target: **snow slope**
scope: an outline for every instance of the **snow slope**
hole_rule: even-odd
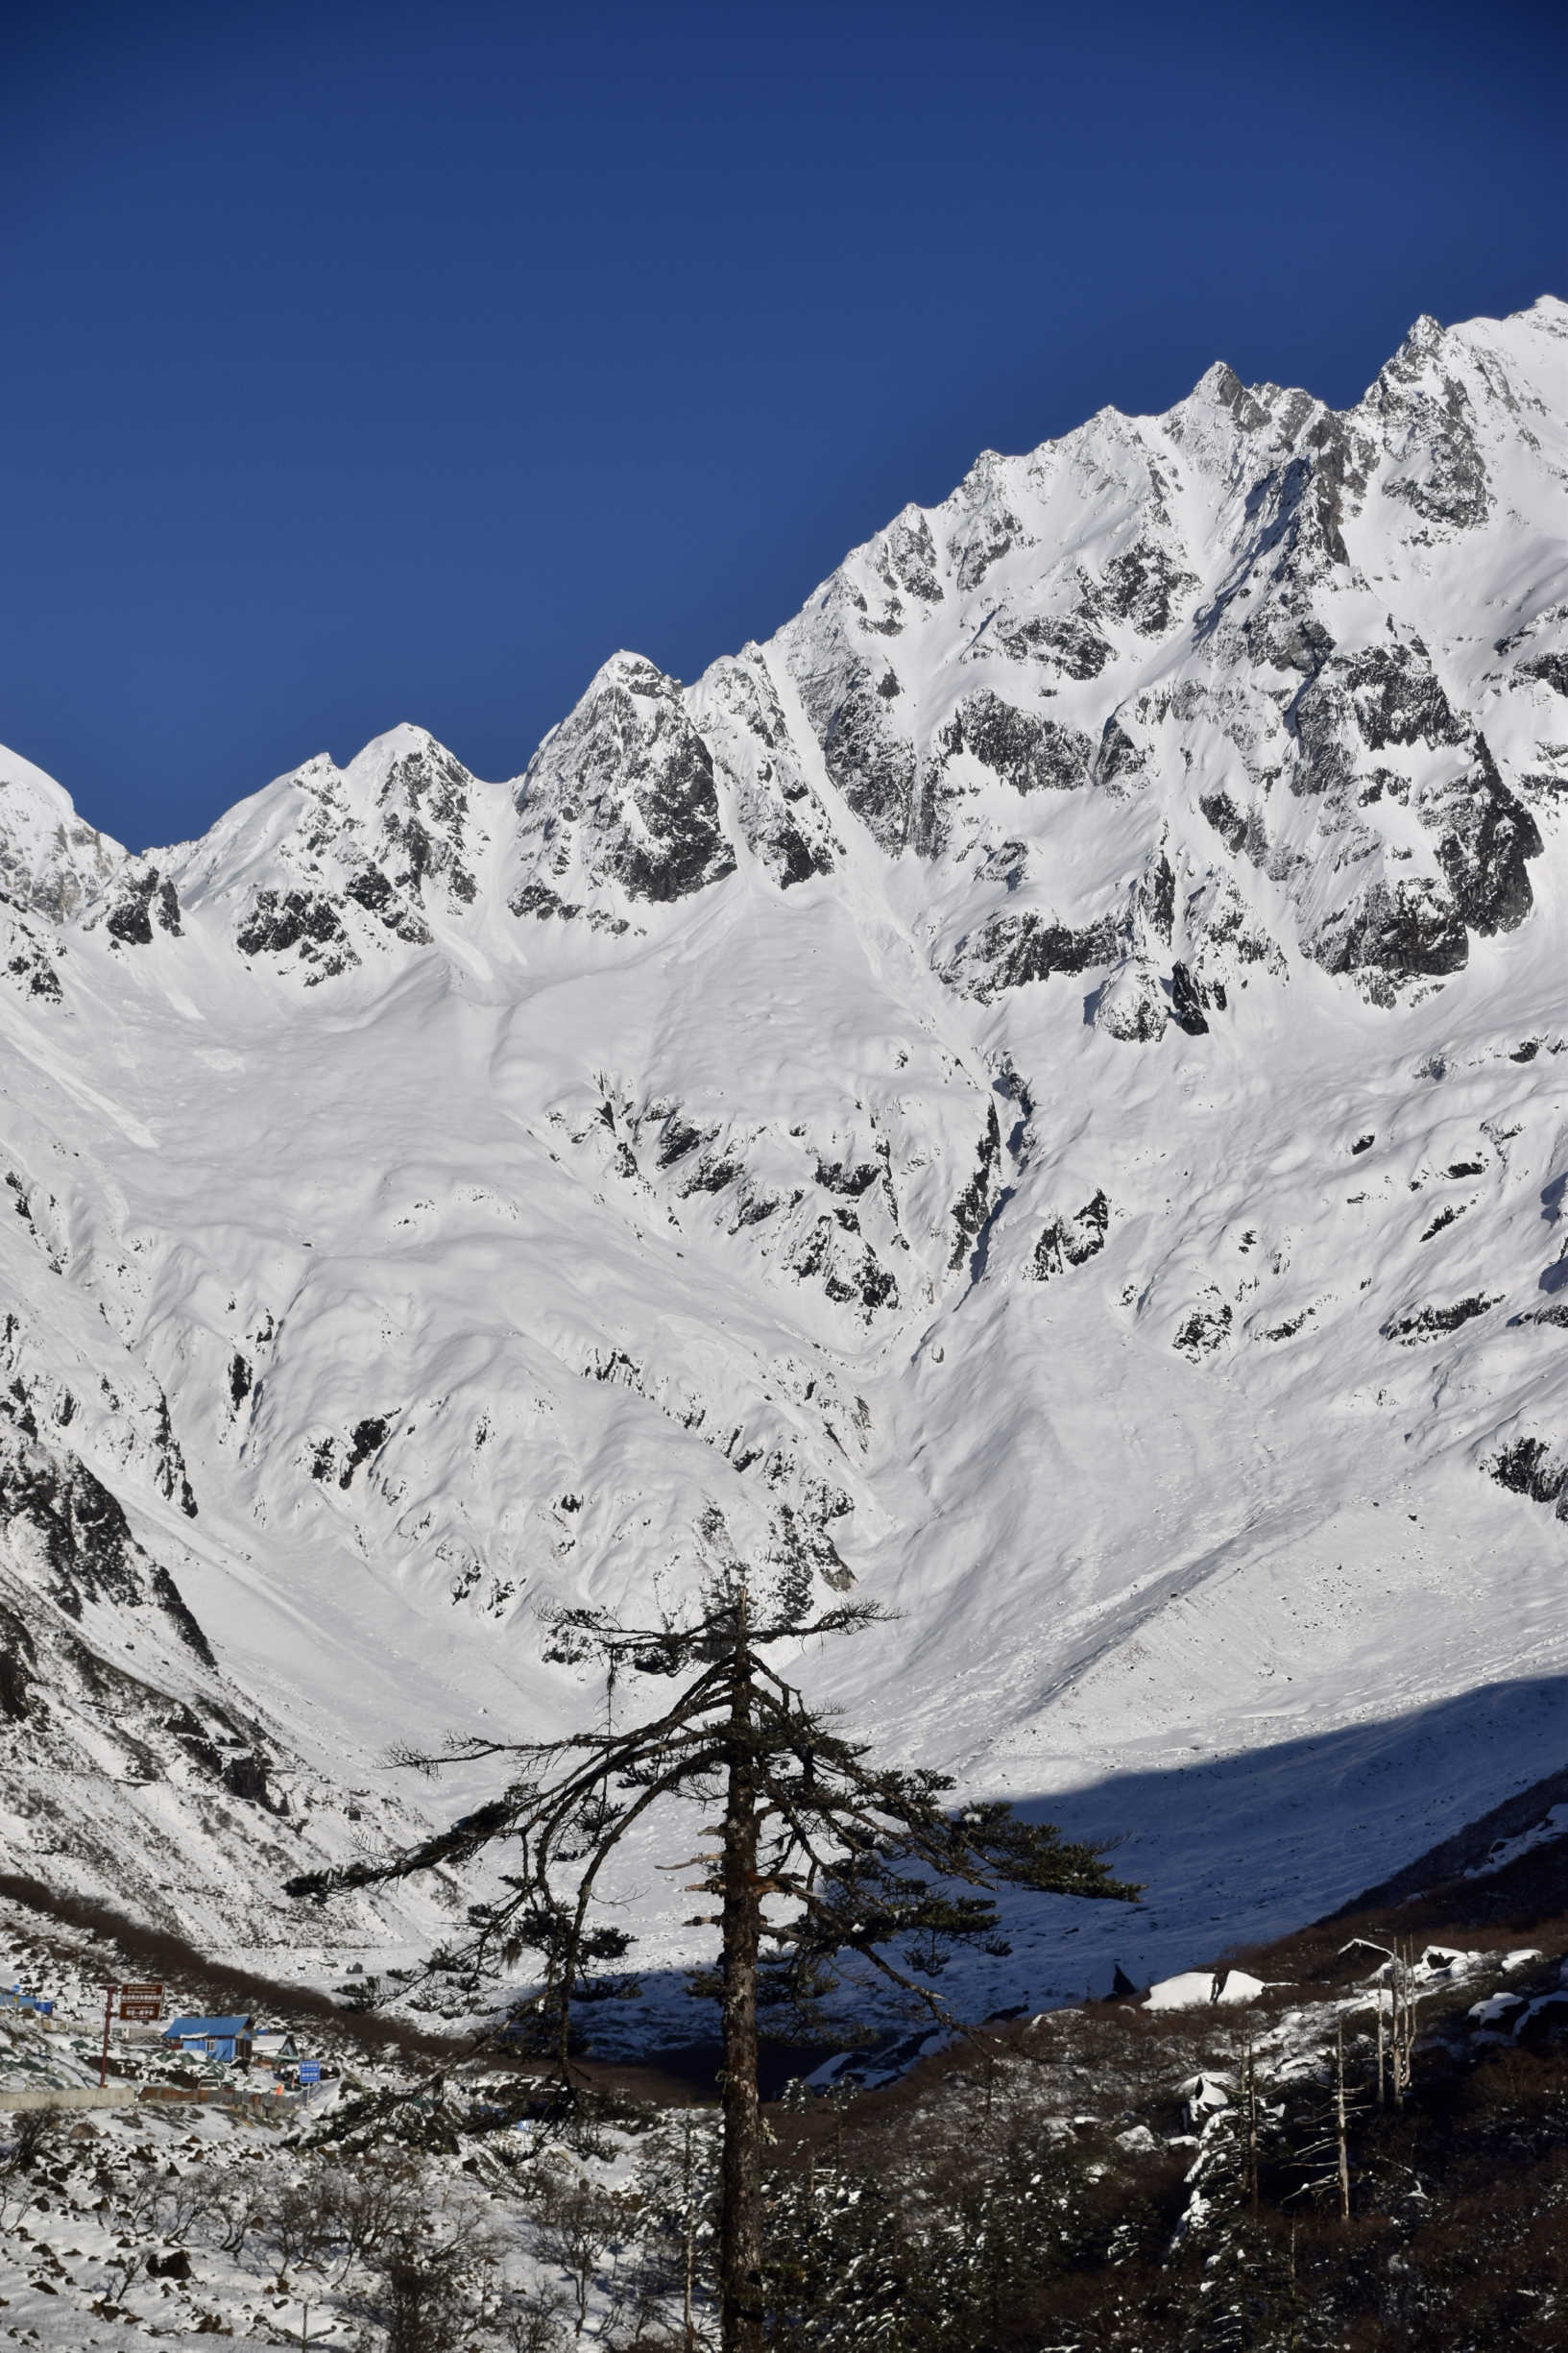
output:
[[[1563,795],[1568,789],[1568,307],[1547,299],[1506,322],[1419,323],[1354,411],[1214,370],[1164,418],[1099,417],[1021,459],[986,453],[940,508],[905,510],[780,630],[684,688],[630,653],[611,659],[517,781],[488,786],[413,726],[276,781],[194,842],[133,858],[83,826],[52,781],[0,754],[3,1357],[0,1568],[6,1867],[101,1891],[274,1969],[407,1956],[458,1899],[440,1883],[303,1920],[276,1892],[287,1868],[403,1830],[429,1804],[379,1762],[388,1742],[488,1717],[526,1734],[566,1724],[582,1698],[573,1670],[543,1661],[538,1605],[560,1596],[650,1609],[731,1553],[884,1599],[901,1620],[800,1670],[883,1746],[1128,1841],[1121,1867],[1150,1889],[1139,1914],[1037,1906],[970,1995],[1038,2001],[1119,1959],[1146,1977],[1324,1910],[1562,1761],[1568,1503],[1568,1032]],[[647,1856],[630,1880],[650,1969],[688,1950]]]

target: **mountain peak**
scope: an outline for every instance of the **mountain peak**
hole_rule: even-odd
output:
[[[128,855],[123,846],[79,818],[67,791],[44,771],[10,750],[0,746],[0,891],[16,907],[58,922],[68,920],[103,887]]]
[[[0,1598],[46,1698],[25,1729],[44,1779],[11,1815],[18,1871],[65,1844],[123,1902],[157,1816],[159,1904],[209,1944],[264,1942],[275,1816],[245,1776],[248,1867],[220,1871],[203,1809],[236,1711],[310,1853],[351,1853],[367,1788],[390,1841],[401,1799],[380,1774],[388,1724],[430,1746],[457,1715],[550,1737],[582,1703],[541,1637],[553,1604],[672,1613],[719,1564],[908,1604],[823,1697],[871,1724],[893,1689],[906,1759],[1044,1802],[1075,1837],[1133,1825],[1160,1938],[1227,1938],[1331,1906],[1560,1759],[1560,1698],[1540,1665],[1568,1520],[1561,979],[1568,884],[1568,428],[1554,307],[1411,337],[1354,410],[1216,367],[1165,417],[1102,416],[1024,455],[985,452],[939,505],[907,507],[841,563],[782,628],[683,685],[633,651],[614,653],[510,787],[482,784],[422,728],[398,726],[339,766],[318,755],[181,847],[134,859],[81,828],[51,780],[0,760],[0,1018],[6,1036],[0,1411],[27,1439],[28,1480],[0,1495]],[[73,1453],[118,1503],[139,1553],[96,1589],[49,1581],[74,1500]],[[1369,1761],[1352,1853],[1326,1831],[1309,1731]],[[155,1564],[195,1611],[221,1681],[164,1612],[163,1648],[143,1657]],[[1200,1737],[1213,1805],[1189,1876],[1170,1862]],[[323,1930],[388,1950],[436,1920],[329,1911]],[[1414,1691],[1455,1708],[1463,1739],[1398,1726]],[[632,1895],[675,1970],[688,1955],[658,1895]],[[989,2001],[1048,1982],[1043,1930]],[[41,1743],[82,1724],[102,1734],[89,1769]],[[121,1791],[157,1759],[158,1802]]]

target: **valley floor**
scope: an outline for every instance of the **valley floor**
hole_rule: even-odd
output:
[[[985,2024],[876,2090],[842,2070],[825,2093],[794,2083],[769,2105],[768,2345],[827,2353],[1208,2353],[1239,2347],[1548,2353],[1568,2315],[1562,2227],[1568,2198],[1568,1838],[1555,1810],[1425,1891],[1384,1897],[1156,1991]],[[61,2349],[123,2344],[135,2333],[182,2349],[223,2335],[256,2343],[472,2353],[562,2353],[574,2341],[618,2348],[711,2345],[715,2131],[711,2087],[586,2066],[576,2096],[456,2045],[413,2047],[365,2017],[316,2008],[277,2019],[322,2059],[322,2091],[267,2090],[268,2070],[201,2069],[116,2037],[111,2107],[8,2108],[0,2168],[0,2341]],[[0,2094],[96,2079],[96,2046],[84,2023],[8,2014]],[[81,1981],[136,1958],[8,1901],[3,1924],[27,1977]],[[1408,2081],[1395,2073],[1394,1965],[1411,2026]]]

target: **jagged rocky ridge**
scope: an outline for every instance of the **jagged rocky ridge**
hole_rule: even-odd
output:
[[[1353,411],[1214,370],[1165,418],[1100,417],[1018,460],[986,453],[940,508],[908,510],[839,568],[779,634],[682,685],[618,653],[514,782],[485,785],[418,728],[396,728],[341,770],[322,755],[227,814],[201,841],[133,857],[84,825],[58,786],[9,754],[0,759],[0,1149],[15,1215],[0,1217],[15,1443],[46,1448],[60,1493],[95,1480],[147,1560],[111,1613],[176,1590],[217,1666],[169,1626],[168,1715],[205,1672],[345,1825],[388,1788],[375,1759],[391,1732],[493,1713],[557,1721],[574,1691],[541,1657],[536,1606],[550,1597],[671,1603],[706,1562],[737,1556],[900,1602],[905,1628],[825,1676],[884,1738],[993,1787],[1072,1793],[1117,1827],[1116,1775],[1180,1776],[1194,1742],[1234,1751],[1452,1700],[1555,1662],[1552,1466],[1568,1416],[1561,1365],[1562,794],[1568,784],[1565,306],[1547,300],[1513,320],[1413,330]],[[1435,1807],[1479,1802],[1425,1773],[1389,1782],[1375,1837],[1431,1843]],[[214,1875],[206,1897],[170,1899],[187,1930],[284,1936],[269,1893],[239,1904]],[[1299,1870],[1338,1901],[1336,1832],[1278,1844],[1280,1926]],[[415,1915],[345,1916],[326,1934],[398,1943]],[[53,1609],[35,1515],[16,1572]],[[647,1950],[682,1947],[654,1904]]]

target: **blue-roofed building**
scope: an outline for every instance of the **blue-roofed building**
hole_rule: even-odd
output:
[[[24,1990],[17,1984],[9,1989],[0,1990],[0,2007],[11,2007],[46,2017],[53,2014],[54,2001]]]
[[[176,2046],[192,2057],[212,2059],[217,2064],[251,2064],[253,2017],[233,2015],[215,2017],[184,2017],[172,2020],[162,2033],[165,2044]]]

